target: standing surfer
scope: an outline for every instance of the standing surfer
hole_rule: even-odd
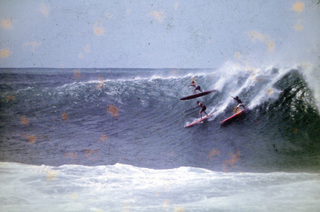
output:
[[[202,117],[202,112],[206,114],[207,116],[209,115],[205,112],[206,108],[206,107],[202,102],[198,101],[197,102],[197,106],[195,106],[195,108],[200,107],[201,107],[201,109],[199,113],[200,115],[200,120]]]
[[[245,109],[245,108],[242,102],[237,95],[236,97],[232,97],[236,102],[237,100],[238,105],[236,107],[234,111],[236,113],[240,106],[244,109]]]
[[[196,90],[200,90],[198,91],[202,92],[201,87],[194,82],[196,81],[192,81],[191,83],[192,84],[187,87],[193,86],[194,88],[193,92],[196,93]]]

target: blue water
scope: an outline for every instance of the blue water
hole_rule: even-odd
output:
[[[303,74],[303,68],[262,67],[254,71],[250,71],[234,65],[229,71],[218,69],[0,69],[1,108],[0,117],[0,160],[1,186],[6,192],[0,195],[1,208],[5,211],[19,211],[25,207],[30,211],[44,210],[45,205],[52,205],[52,211],[218,211],[302,211],[316,211],[320,208],[319,195],[320,119],[315,92]],[[181,97],[192,94],[192,88],[187,86],[194,79],[204,90],[217,89],[218,91],[194,100],[180,101]],[[214,115],[207,120],[190,128],[183,127],[199,117],[199,109],[194,109],[197,100],[201,100]],[[228,123],[221,126],[220,121],[232,115],[236,103],[230,96],[239,96],[249,111]]]

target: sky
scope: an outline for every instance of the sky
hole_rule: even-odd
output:
[[[141,0],[137,1],[123,0],[27,0],[0,0],[0,68],[101,68],[216,68],[227,61],[243,59],[254,61],[268,61],[274,63],[281,61],[296,62],[319,62],[320,58],[320,4],[318,0],[172,0]]]

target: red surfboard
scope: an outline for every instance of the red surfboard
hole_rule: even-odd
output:
[[[199,123],[213,115],[215,113],[213,113],[209,114],[209,115],[195,121],[185,126],[185,128],[190,127],[198,123]]]
[[[179,99],[182,100],[187,100],[196,98],[202,96],[209,94],[218,90],[208,90],[210,91],[206,91],[199,93],[191,95],[181,98]]]
[[[244,109],[240,111],[241,112],[236,113],[233,115],[227,118],[220,122],[218,123],[222,124],[232,119],[237,116],[241,115],[243,112],[247,110],[247,108]]]

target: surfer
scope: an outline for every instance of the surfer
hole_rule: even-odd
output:
[[[192,84],[187,87],[193,86],[194,88],[193,92],[196,93],[196,90],[200,90],[198,91],[202,92],[201,87],[194,82],[196,81],[192,81],[191,83]]]
[[[195,106],[195,108],[200,107],[201,107],[201,109],[199,113],[200,115],[200,120],[202,117],[202,112],[206,114],[207,116],[209,115],[205,112],[206,108],[206,107],[202,102],[198,101],[197,102],[197,106]]]
[[[234,111],[236,112],[234,113],[236,113],[240,106],[244,109],[245,109],[245,108],[242,102],[237,95],[236,97],[232,97],[236,102],[237,100],[238,105],[236,107]]]

